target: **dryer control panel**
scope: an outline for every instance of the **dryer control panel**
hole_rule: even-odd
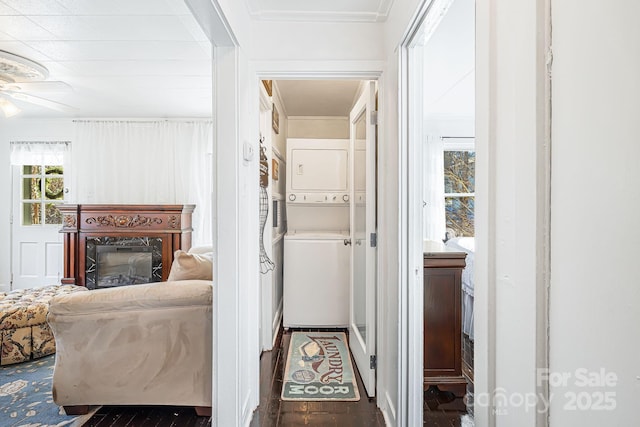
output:
[[[328,193],[315,192],[311,193],[289,193],[287,196],[287,202],[291,204],[348,204],[349,200],[349,195],[345,193]]]

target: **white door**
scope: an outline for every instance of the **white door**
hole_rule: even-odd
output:
[[[12,290],[56,284],[60,284],[63,272],[63,247],[62,236],[59,232],[63,220],[56,206],[64,202],[65,189],[63,165],[49,165],[44,164],[20,165],[12,166],[13,179],[12,198]]]
[[[375,396],[376,328],[376,190],[375,184],[376,168],[376,147],[374,114],[375,106],[375,82],[367,82],[363,92],[350,114],[350,169],[351,173],[350,206],[351,262],[349,341],[350,348],[369,397]]]

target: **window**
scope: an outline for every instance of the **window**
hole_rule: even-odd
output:
[[[58,225],[62,223],[62,217],[57,206],[63,203],[66,191],[64,180],[64,166],[65,158],[69,150],[70,142],[60,141],[11,141],[11,164],[14,169],[14,202],[19,210],[15,214],[20,216],[20,221],[15,223],[24,226]]]
[[[444,143],[444,187],[446,228],[453,231],[456,236],[474,236],[475,154],[472,138],[470,142]]]
[[[62,165],[53,165],[39,164],[37,165],[25,165],[21,166],[21,193],[22,217],[21,222],[23,226],[38,225],[54,225],[62,223],[62,217],[57,207],[59,204],[64,203],[64,173]]]

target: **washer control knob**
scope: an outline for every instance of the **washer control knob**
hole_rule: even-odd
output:
[[[344,202],[348,202],[349,200],[349,196],[350,195],[346,194],[344,196],[343,194],[343,198],[342,196]]]
[[[294,194],[290,194],[289,196],[289,200],[291,201],[295,201],[296,199],[296,195]]]

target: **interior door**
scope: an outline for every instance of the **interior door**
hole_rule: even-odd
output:
[[[376,171],[375,108],[375,82],[367,82],[364,90],[350,114],[350,169],[351,173],[350,204],[351,262],[349,341],[351,351],[369,397],[375,396],[376,326],[376,185],[375,181]]]

